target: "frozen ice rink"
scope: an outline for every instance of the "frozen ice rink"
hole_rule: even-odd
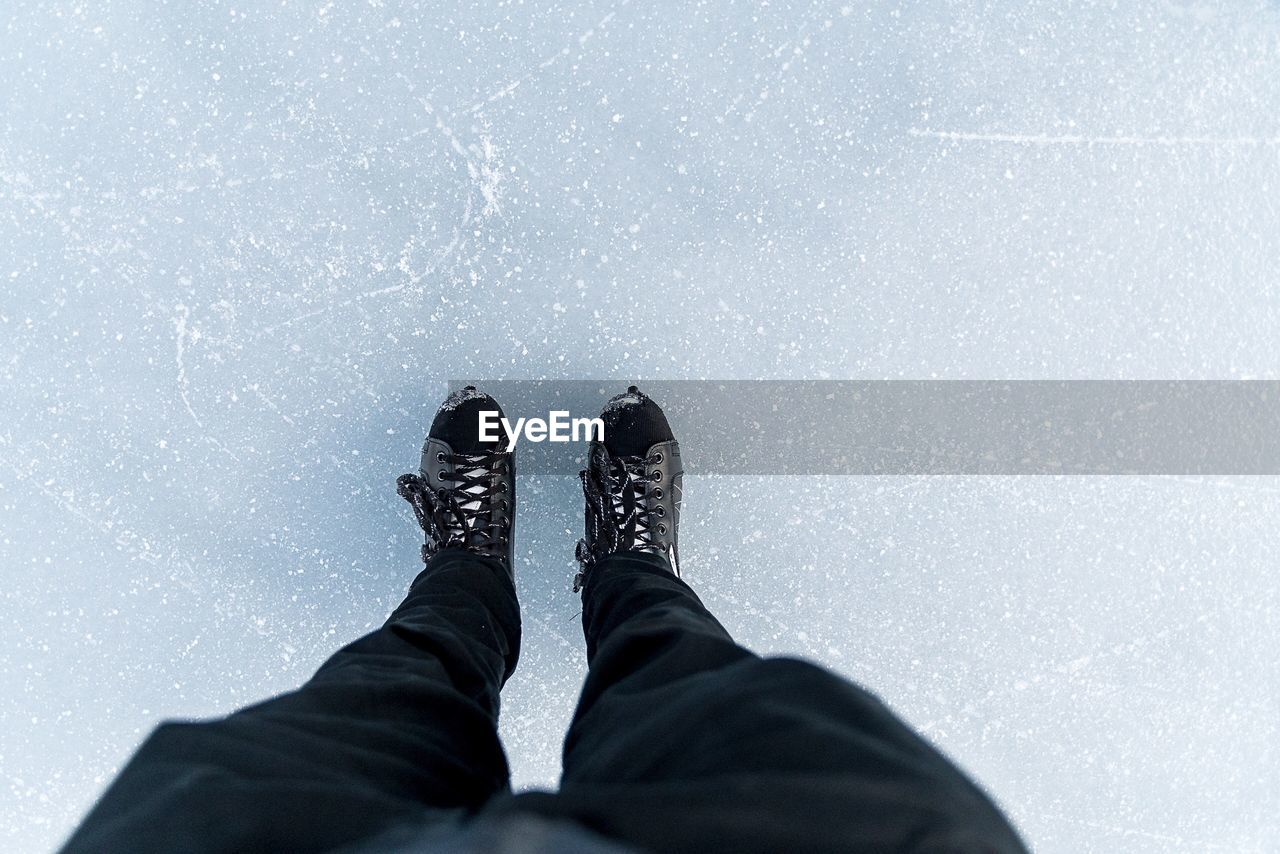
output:
[[[6,2],[0,6],[0,843],[6,853],[54,849],[151,727],[164,718],[214,715],[299,685],[330,652],[382,621],[417,570],[420,533],[392,482],[416,465],[424,427],[451,378],[652,378],[1280,378],[1280,7],[1274,2],[1108,2],[588,3],[208,2]],[[741,642],[760,652],[807,655],[870,687],[979,779],[1038,852],[1276,851],[1280,844],[1280,481],[1266,478],[1088,477],[706,477],[688,478],[681,548],[688,579]],[[576,477],[521,477],[517,572],[526,628],[521,666],[505,693],[502,727],[518,786],[554,786],[561,740],[586,666],[569,577],[582,511]]]

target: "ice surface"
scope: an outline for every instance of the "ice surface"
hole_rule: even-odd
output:
[[[52,849],[156,721],[220,713],[300,684],[332,650],[382,621],[416,571],[419,533],[392,482],[417,462],[421,435],[452,378],[726,378],[1277,378],[1280,328],[1280,11],[1273,2],[636,3],[409,3],[9,2],[0,6],[0,672],[0,837],[11,852]],[[1263,850],[1280,840],[1277,644],[1280,483],[1248,478],[688,478],[681,550],[688,578],[741,640],[760,652],[809,655],[870,686],[987,785],[1040,852]],[[521,477],[518,568],[526,631],[522,663],[504,698],[502,728],[519,786],[550,785],[585,663],[569,577],[581,511],[576,478]]]

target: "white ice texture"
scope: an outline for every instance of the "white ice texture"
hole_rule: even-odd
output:
[[[419,534],[392,481],[416,465],[424,429],[450,378],[604,378],[625,384],[647,378],[1280,378],[1280,9],[1275,2],[714,2],[251,2],[6,0],[0,9],[0,830],[4,851],[51,850],[158,720],[216,715],[299,685],[330,652],[381,622],[417,569]],[[688,579],[739,639],[761,653],[803,654],[867,685],[983,782],[1039,852],[1274,851],[1280,837],[1277,668],[1280,486],[1273,478],[689,478],[681,546]],[[551,786],[585,664],[570,576],[582,511],[575,478],[522,478],[517,566],[525,623],[523,662],[505,694],[501,725],[518,786]]]

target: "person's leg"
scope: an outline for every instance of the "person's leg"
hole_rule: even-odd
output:
[[[401,821],[451,817],[480,808],[494,793],[509,789],[509,770],[496,731],[499,691],[517,663],[521,619],[509,571],[497,559],[450,548],[433,556],[404,601],[381,628],[339,651],[299,690],[211,722],[164,724],[149,738],[66,845],[65,852],[145,851],[319,851],[374,834]]]
[[[763,660],[736,644],[679,576],[677,541],[683,479],[680,448],[659,405],[633,386],[604,406],[604,440],[591,443],[584,473],[585,535],[578,547],[589,674],[564,746],[562,790],[554,795],[531,793],[493,804],[493,812],[526,810],[575,819],[599,833],[649,849],[674,852],[925,851],[1022,851],[1016,836],[994,806],[966,777],[869,694],[815,665],[792,659]]]
[[[385,626],[334,654],[303,688],[214,722],[162,725],[141,748],[68,842],[65,852],[146,851],[222,852],[327,850],[395,828],[445,822],[479,809],[495,793],[509,790],[509,770],[496,731],[500,689],[517,664],[521,623],[512,568],[515,468],[506,442],[482,443],[477,428],[482,411],[502,411],[495,400],[470,386],[452,393],[438,409],[424,444],[419,472],[398,478],[398,493],[410,503],[426,537],[422,549],[425,567]]]
[[[814,665],[793,659],[762,659],[737,645],[660,555],[621,552],[600,562],[585,579],[583,620],[591,669],[565,745],[563,784],[556,800],[531,806],[575,818],[599,832],[649,849],[667,851],[1023,851],[1020,841],[994,806],[963,774],[868,693]]]

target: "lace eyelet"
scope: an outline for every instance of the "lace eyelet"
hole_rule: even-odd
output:
[[[665,517],[665,507],[659,504],[656,508],[656,512],[659,517]]]
[[[657,532],[661,535],[665,535],[667,531],[665,524],[661,523],[657,526]]]
[[[443,451],[437,451],[436,458],[437,462],[441,463],[445,463],[445,455]]]
[[[500,506],[504,511],[509,510],[509,503],[504,499],[500,501]]]
[[[650,478],[653,482],[659,482],[662,478],[662,474],[660,470],[655,470],[651,473]]]
[[[654,461],[653,459],[654,464],[661,464],[663,461],[663,455],[660,451],[654,454]]]
[[[663,499],[663,491],[661,487],[656,487],[653,492],[655,498],[659,500]]]

